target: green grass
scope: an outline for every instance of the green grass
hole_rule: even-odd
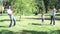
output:
[[[46,15],[46,19],[44,23],[41,22],[41,19],[38,18],[42,17],[40,15],[36,16],[22,16],[22,18],[21,18],[19,22],[19,16],[15,16],[17,21],[16,24],[17,22],[16,26],[12,26],[11,28],[8,27],[10,23],[9,18],[9,16],[8,15],[4,16],[2,16],[4,15],[0,16],[0,34],[60,34],[60,15],[59,17],[60,14],[57,14],[56,17],[56,24],[55,25],[51,25],[49,24],[50,22],[50,16],[48,15]]]

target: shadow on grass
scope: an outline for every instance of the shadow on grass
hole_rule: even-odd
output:
[[[46,32],[42,32],[44,31],[39,32],[35,31],[26,30],[22,30],[22,32],[18,32],[20,31],[16,32],[7,30],[2,30],[1,32],[0,30],[0,34],[49,34]]]
[[[32,25],[36,25],[43,26],[50,26],[48,25],[53,26],[49,24],[45,24],[41,23],[43,24],[32,23]]]
[[[0,34],[20,34],[22,32],[17,31],[19,32],[16,32],[8,30],[2,30],[1,32],[0,30]]]
[[[56,31],[51,31],[50,34],[60,34],[60,30],[54,30]]]
[[[7,30],[2,30],[1,32],[0,30],[0,34],[16,34],[14,32]]]
[[[41,25],[42,27],[43,24],[32,23],[32,25]]]
[[[23,18],[26,19],[32,19],[41,20],[41,18]],[[45,18],[45,20],[50,20],[50,18]]]
[[[36,31],[24,30],[21,32],[17,32],[6,30],[2,30],[1,32],[0,30],[0,34],[49,34],[46,32],[38,32]]]
[[[32,19],[41,20],[41,18],[23,18],[26,19]],[[45,18],[45,20],[52,20],[49,18]],[[60,18],[55,18],[55,20],[60,20]]]
[[[34,31],[28,30],[24,30],[20,33],[23,34],[60,34],[60,30],[48,31],[50,32],[44,31]]]
[[[55,14],[56,16],[60,16],[60,14]],[[47,16],[51,16],[49,15],[44,15]]]
[[[39,32],[35,31],[23,30],[21,34],[49,34],[46,32],[41,32],[43,31]]]
[[[45,31],[41,30],[43,31],[39,31],[27,30],[23,30],[20,32],[21,31],[16,32],[7,30],[2,30],[1,29],[0,34],[60,34],[60,30],[48,31],[50,32]]]
[[[8,19],[1,19],[0,22],[9,21],[11,20]],[[21,20],[17,20],[15,21],[19,21]]]
[[[60,14],[56,14],[56,16],[60,16]]]
[[[8,28],[8,26],[0,26],[1,29],[1,27],[4,28]]]

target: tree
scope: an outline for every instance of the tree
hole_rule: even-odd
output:
[[[46,13],[48,12],[48,8],[49,0],[43,0],[44,2]]]
[[[0,0],[0,12],[3,14],[4,9],[3,4],[3,0]]]
[[[36,5],[38,8],[37,9],[37,13],[41,13],[42,8],[45,12],[45,8],[44,1],[42,0],[36,0]]]
[[[51,7],[53,5],[55,5],[55,8],[58,3],[58,0],[49,0],[49,2],[48,6]]]

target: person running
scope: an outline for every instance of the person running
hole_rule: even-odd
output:
[[[55,13],[56,11],[55,6],[52,6],[51,13],[51,21],[50,26],[53,22],[53,25],[55,25]]]
[[[12,25],[12,21],[14,21],[14,27],[16,24],[16,20],[11,9],[11,6],[8,6],[7,11],[7,12],[10,17],[10,23],[9,27],[13,26]]]

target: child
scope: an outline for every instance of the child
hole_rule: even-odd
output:
[[[42,23],[43,23],[45,19],[45,15],[43,11],[42,10],[41,20],[42,18]]]

